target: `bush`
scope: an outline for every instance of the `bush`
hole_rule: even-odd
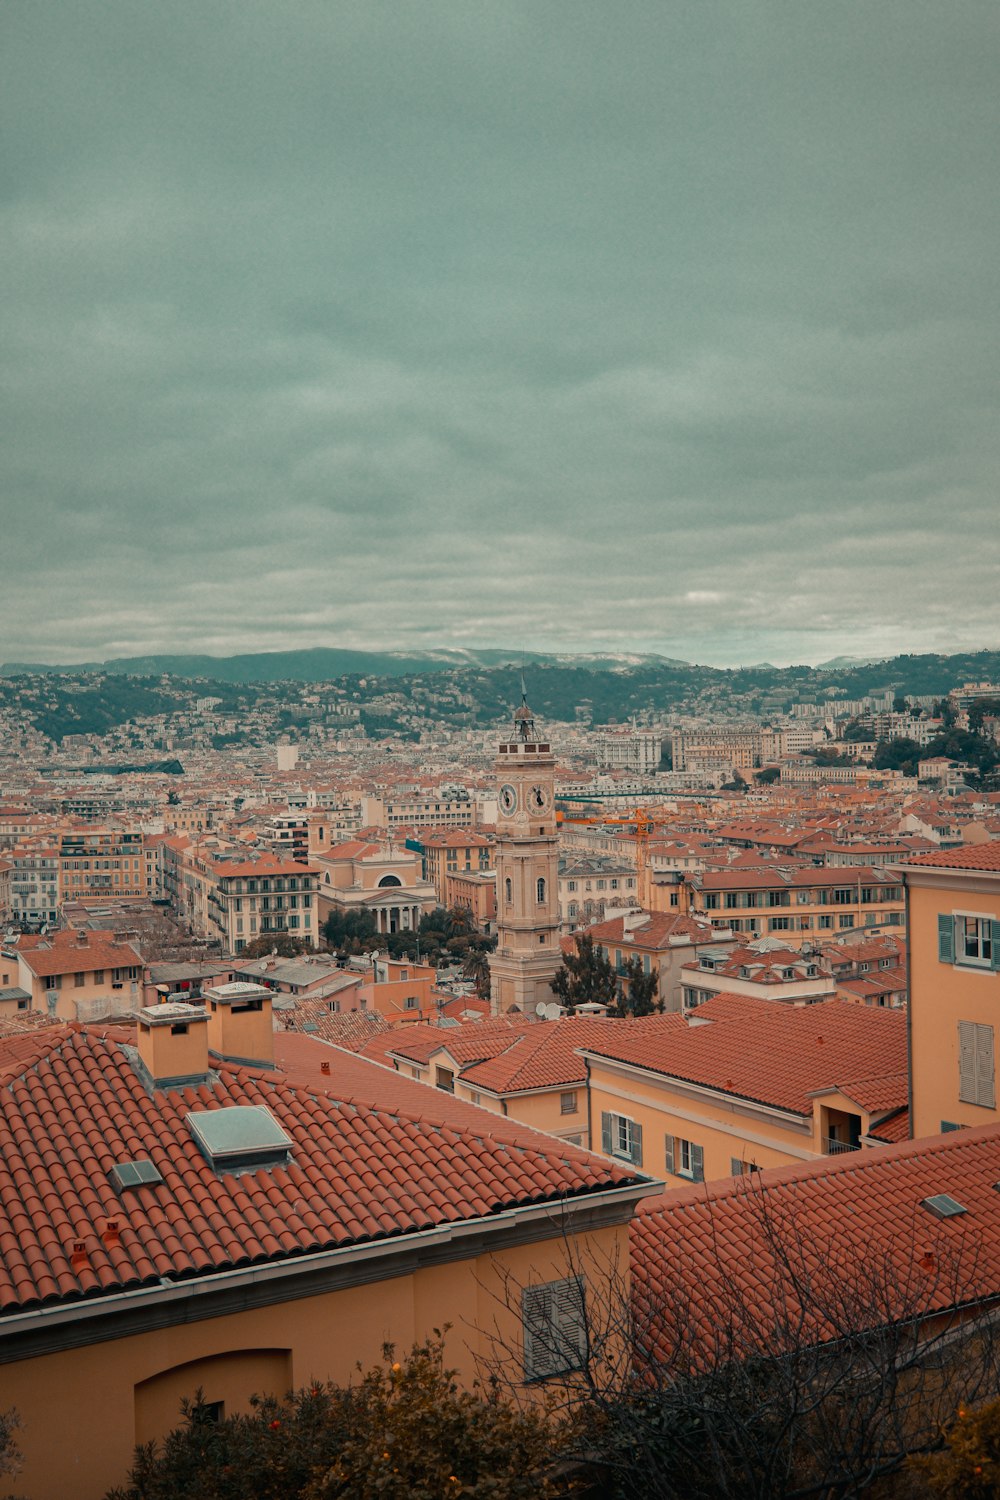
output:
[[[911,1467],[926,1477],[931,1493],[952,1500],[994,1500],[1000,1492],[1000,1401],[995,1401],[972,1413],[959,1406],[957,1420],[948,1432],[944,1451],[928,1457],[913,1460]]]
[[[443,1338],[437,1334],[398,1362],[387,1344],[381,1361],[350,1388],[315,1383],[280,1400],[254,1397],[251,1414],[214,1421],[198,1396],[182,1404],[183,1423],[161,1443],[138,1448],[127,1486],[109,1492],[109,1500],[271,1500],[436,1500],[452,1496],[472,1500],[523,1500],[567,1493],[564,1483],[557,1491],[551,1466],[569,1430],[540,1410],[523,1410],[497,1397],[461,1391],[443,1361]]]

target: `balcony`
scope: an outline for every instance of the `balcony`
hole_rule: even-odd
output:
[[[860,1143],[843,1141],[828,1137],[823,1140],[824,1155],[834,1155],[861,1150]]]

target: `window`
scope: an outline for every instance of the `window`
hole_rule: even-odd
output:
[[[536,882],[536,899],[538,903],[544,903],[546,896],[546,883],[544,878],[538,878]]]
[[[754,1161],[747,1161],[741,1158],[731,1158],[731,1176],[741,1176],[758,1171],[760,1170]]]
[[[577,1091],[563,1091],[560,1096],[560,1111],[562,1115],[576,1114],[578,1108],[577,1095]]]
[[[939,961],[995,970],[1000,964],[1000,924],[990,916],[960,913],[938,915]]]
[[[667,1135],[665,1139],[665,1162],[667,1172],[699,1182],[704,1181],[704,1163],[703,1148],[685,1139]]]
[[[769,931],[790,930],[792,926],[792,919],[789,917],[771,917],[768,922]]]
[[[436,1069],[436,1087],[442,1090],[453,1094],[455,1091],[454,1072],[446,1068],[438,1066]]]
[[[642,1166],[642,1129],[641,1125],[627,1117],[603,1111],[601,1118],[602,1138],[602,1149],[606,1154],[627,1159],[637,1166]]]
[[[577,882],[574,880],[570,880],[567,884],[567,890],[574,893],[577,889]]]
[[[521,1311],[525,1380],[538,1380],[584,1368],[587,1348],[585,1296],[585,1284],[582,1277],[574,1276],[564,1280],[522,1288]]]
[[[960,1065],[959,1098],[963,1102],[990,1108],[995,1108],[994,1055],[994,1032],[992,1026],[961,1020],[958,1024],[959,1034],[959,1061]]]
[[[411,1010],[419,1008],[419,999],[415,996],[407,996],[404,1000],[404,1009]]]
[[[850,929],[854,927],[855,923],[855,918],[853,914],[841,915],[838,919],[838,928],[843,929]]]
[[[705,909],[712,910],[717,909],[719,904],[718,893],[712,892],[705,893],[704,902]]]
[[[509,877],[505,879],[505,899],[507,904],[512,903],[512,882]]]
[[[74,987],[84,987],[86,980],[86,974],[79,972],[74,974]]]

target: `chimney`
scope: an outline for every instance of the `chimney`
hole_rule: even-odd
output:
[[[203,1008],[183,1003],[164,1003],[140,1009],[137,1013],[137,1038],[140,1072],[148,1086],[159,1088],[174,1088],[200,1084],[208,1081],[209,1071],[208,1046],[208,1012]]]
[[[208,1044],[212,1053],[231,1062],[263,1068],[274,1068],[272,1008],[272,991],[263,985],[246,982],[234,982],[207,988],[202,992],[202,1001],[209,1008]]]

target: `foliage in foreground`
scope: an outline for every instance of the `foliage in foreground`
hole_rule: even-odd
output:
[[[471,1500],[527,1500],[567,1493],[548,1477],[568,1429],[539,1410],[522,1410],[499,1399],[458,1389],[454,1371],[443,1367],[443,1338],[437,1334],[398,1362],[387,1344],[381,1362],[350,1387],[314,1384],[283,1399],[254,1398],[252,1413],[216,1421],[197,1400],[183,1403],[183,1423],[161,1443],[138,1447],[127,1486],[108,1492],[111,1500],[272,1500],[437,1500],[453,1496]]]
[[[993,1401],[975,1412],[959,1407],[957,1419],[947,1434],[943,1451],[928,1457],[912,1460],[912,1470],[924,1477],[932,1494],[952,1500],[993,1500],[1000,1492],[1000,1401]]]

